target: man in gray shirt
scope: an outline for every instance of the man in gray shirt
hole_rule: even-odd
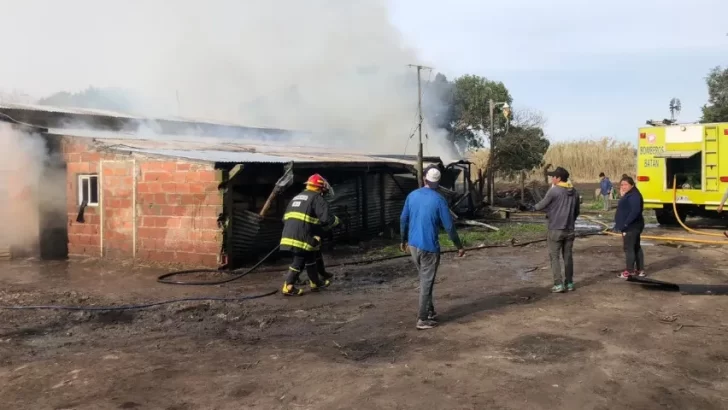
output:
[[[575,221],[580,212],[580,201],[577,192],[569,181],[569,172],[560,166],[547,174],[551,177],[552,186],[541,201],[532,208],[537,211],[545,210],[548,220],[548,246],[554,285],[551,291],[555,293],[561,293],[574,290],[573,275],[573,245],[575,237]],[[560,256],[564,261],[564,278],[561,273]]]

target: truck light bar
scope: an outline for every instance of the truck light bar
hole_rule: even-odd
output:
[[[647,176],[639,176],[638,175],[637,180],[641,182],[646,182],[650,180],[651,179]]]

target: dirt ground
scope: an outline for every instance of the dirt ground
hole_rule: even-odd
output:
[[[407,258],[377,264],[332,268],[338,279],[327,292],[286,299],[278,295],[241,303],[188,303],[123,313],[97,313],[42,311],[0,311],[0,407],[10,409],[460,409],[728,409],[728,352],[726,348],[728,296],[691,296],[648,290],[615,278],[623,263],[620,240],[602,236],[593,236],[576,241],[576,293],[550,295],[551,280],[544,244],[473,251],[461,260],[446,254],[438,279],[435,302],[442,326],[425,332],[415,330],[418,279]],[[34,261],[16,261],[0,264],[0,304],[117,304],[185,296],[250,294],[279,288],[282,273],[260,273],[221,287],[177,287],[154,282],[158,271],[94,262],[45,263]],[[712,247],[671,247],[645,243],[648,274],[657,279],[717,284],[728,282],[728,268],[723,266],[727,249]]]

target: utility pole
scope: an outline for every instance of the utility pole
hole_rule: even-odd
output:
[[[495,141],[495,123],[494,125],[495,110],[496,106],[502,106],[504,116],[508,119],[510,115],[511,109],[510,105],[506,102],[496,102],[492,99],[488,99],[489,109],[490,131],[490,149],[487,170],[488,176],[487,174],[488,195],[490,203],[490,206],[494,206],[495,191],[494,182],[494,166],[495,150],[496,146]]]
[[[420,65],[414,65],[410,64],[409,67],[417,67],[418,97],[418,116],[419,120],[418,127],[418,143],[417,166],[417,174],[418,186],[421,187],[424,185],[423,165],[423,155],[422,132],[423,115],[422,112],[422,101],[421,78],[421,69],[430,69],[432,68]]]
[[[494,119],[495,103],[493,99],[489,99],[489,110],[490,132],[490,147],[488,163],[488,174],[487,176],[489,201],[491,207],[495,205],[494,198],[494,169],[493,165],[495,146],[495,132]]]

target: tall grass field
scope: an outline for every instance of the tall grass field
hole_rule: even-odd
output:
[[[635,146],[628,142],[618,141],[612,138],[604,138],[597,140],[582,140],[552,143],[545,155],[544,164],[552,164],[552,168],[562,166],[570,172],[571,178],[574,182],[595,182],[600,172],[604,172],[613,181],[618,181],[622,174],[635,175],[636,171],[636,158],[637,152]],[[487,167],[488,149],[483,149],[471,154],[470,160],[475,163],[476,167],[483,170]],[[533,170],[529,176],[528,180],[543,180],[543,170]]]

